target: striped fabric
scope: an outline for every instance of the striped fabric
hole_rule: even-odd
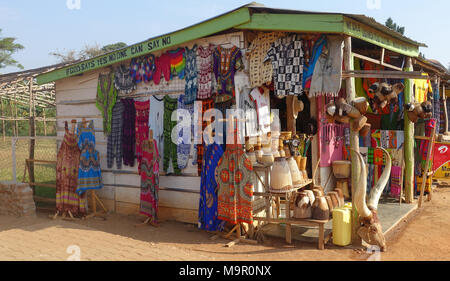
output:
[[[112,168],[114,159],[116,160],[116,165],[117,169],[122,169],[122,151],[123,117],[123,112],[124,108],[122,103],[119,99],[115,105],[112,112],[111,133],[108,137],[107,144],[107,166],[109,169]]]

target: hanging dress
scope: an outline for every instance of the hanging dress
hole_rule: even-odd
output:
[[[198,87],[198,81],[197,74],[198,76],[197,61],[197,45],[193,45],[192,49],[185,48],[185,57],[186,61],[185,74],[186,85],[185,86],[185,96],[184,100],[185,104],[191,104],[195,101],[197,97]]]
[[[204,155],[202,172],[201,177],[201,182],[199,206],[199,212],[198,227],[203,230],[212,231],[221,231],[224,225],[224,221],[218,219],[218,211],[217,207],[218,203],[217,199],[218,187],[215,177],[215,170],[221,157],[222,157],[223,153],[221,146],[214,143],[215,144],[208,145]]]
[[[115,78],[114,85],[119,94],[129,94],[135,90],[136,88],[136,83],[131,74],[130,69],[130,68],[124,65],[121,65],[116,68],[114,76],[115,76]]]
[[[68,124],[66,120],[65,125],[65,135],[57,155],[56,176],[56,209],[61,213],[69,211],[74,215],[79,214],[85,214],[86,210],[84,206],[80,204],[80,200],[79,196],[76,192],[78,179],[78,173],[80,158],[80,150],[77,143],[76,135],[71,133],[68,129]]]
[[[139,166],[140,164],[143,153],[142,148],[142,141],[149,139],[149,125],[148,125],[150,105],[150,100],[142,102],[140,101],[135,101],[136,117],[135,121],[136,133],[136,156]]]
[[[141,178],[140,212],[142,214],[152,218],[154,222],[157,222],[158,201],[159,181],[159,160],[158,162],[159,155],[157,145],[154,139],[151,143],[148,139],[142,142],[143,155],[139,171]]]
[[[223,102],[229,100],[235,96],[234,81],[234,77],[237,70],[241,70],[244,66],[242,61],[242,57],[241,50],[235,46],[231,48],[224,48],[220,46],[215,49],[213,56],[213,71],[215,75],[217,82],[217,89],[218,95],[216,98],[216,103]]]
[[[127,166],[134,167],[135,159],[135,140],[136,130],[135,125],[136,113],[135,104],[133,99],[122,99],[121,101],[124,107],[123,112],[123,125],[122,144],[122,148],[123,164]]]
[[[109,136],[111,132],[112,111],[117,99],[117,91],[114,85],[114,72],[104,75],[100,74],[98,80],[97,94],[96,101],[96,106],[100,111],[102,115],[103,119],[103,129],[105,136]]]
[[[184,99],[187,97],[184,95],[180,95],[178,102],[178,109],[177,113],[178,123],[183,122],[184,118],[189,118],[191,126],[188,128],[181,128],[178,135],[177,150],[177,160],[178,168],[181,170],[185,169],[188,165],[188,163],[191,151],[192,138],[192,134],[194,125],[192,121],[192,117],[194,113],[194,104],[185,104]],[[187,130],[190,130],[191,134],[188,134]],[[183,134],[186,132],[186,135]],[[185,110],[184,112],[181,110]]]
[[[253,223],[253,210],[252,205],[254,176],[252,163],[247,157],[241,144],[237,144],[237,123],[234,129],[234,144],[226,144],[226,150],[220,159],[217,167],[215,171],[215,178],[219,187],[218,192],[218,219],[227,221],[233,224],[242,223]]]
[[[77,130],[78,144],[81,151],[79,167],[78,178],[78,186],[76,192],[79,194],[83,194],[86,190],[100,189],[103,187],[101,175],[100,160],[100,156],[99,152],[95,148],[95,134],[93,120],[90,120],[88,126],[84,127],[82,122],[79,122]]]
[[[214,45],[210,45],[205,48],[203,46],[199,46],[197,52],[198,83],[198,87],[197,98],[200,99],[209,99],[212,95],[212,91],[214,87],[214,78],[212,73],[213,57],[212,55],[214,51]]]

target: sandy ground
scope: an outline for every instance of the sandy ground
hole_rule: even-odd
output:
[[[160,228],[156,229],[149,226],[136,228],[135,224],[140,223],[140,218],[131,216],[109,215],[106,221],[97,218],[86,221],[71,222],[62,220],[51,221],[45,213],[39,213],[37,218],[16,218],[0,216],[0,260],[67,260],[80,258],[82,260],[186,260],[194,261],[205,260],[211,261],[230,260],[259,260],[263,261],[282,260],[296,261],[301,260],[367,260],[368,258],[382,260],[450,260],[450,211],[450,189],[438,189],[434,194],[432,202],[427,202],[423,208],[398,226],[388,240],[388,252],[369,256],[365,250],[338,247],[328,244],[325,251],[318,251],[315,243],[303,243],[295,241],[294,245],[286,245],[282,239],[270,238],[262,245],[252,245],[240,244],[230,248],[224,247],[228,240],[220,239],[213,241],[209,239],[212,235],[199,230],[193,225],[171,222],[164,222]]]

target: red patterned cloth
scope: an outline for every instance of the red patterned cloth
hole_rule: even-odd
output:
[[[76,191],[78,184],[78,172],[81,152],[78,146],[76,134],[72,134],[68,129],[68,125],[65,121],[65,135],[62,143],[57,155],[56,176],[56,208],[60,213],[69,211],[74,215],[86,213],[85,203],[83,199],[80,203],[80,197]]]
[[[198,171],[198,175],[201,176],[203,164],[204,145],[203,138],[203,134],[202,136],[202,144],[198,144],[197,147],[197,159]],[[202,103],[202,114],[201,118],[202,122],[202,132],[204,131],[207,125],[207,122],[203,122],[203,114],[210,109],[214,108],[214,100],[212,99],[206,99],[201,101]]]
[[[143,155],[142,144],[143,140],[148,140],[149,136],[149,127],[148,123],[149,117],[150,101],[141,102],[139,101],[135,101],[136,117],[135,121],[136,133],[136,157],[138,161],[138,168],[140,172],[141,159]]]
[[[215,173],[215,178],[219,187],[218,196],[218,219],[227,221],[233,224],[242,223],[253,223],[253,217],[252,201],[253,193],[253,168],[251,162],[246,155],[241,144],[227,144],[226,150],[219,161]],[[235,143],[237,139],[237,131],[235,128]]]
[[[141,182],[140,209],[140,213],[149,217],[153,218],[153,222],[157,222],[158,201],[159,181],[159,155],[155,139],[151,142],[148,140],[144,140],[142,146],[143,156],[141,160],[140,170]]]

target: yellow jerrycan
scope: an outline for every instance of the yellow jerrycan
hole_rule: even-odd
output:
[[[341,208],[337,208],[333,210],[333,220],[332,218],[333,223],[332,230],[333,244],[340,246],[347,246],[351,244],[351,233],[352,229],[351,222],[351,210],[348,206]]]

